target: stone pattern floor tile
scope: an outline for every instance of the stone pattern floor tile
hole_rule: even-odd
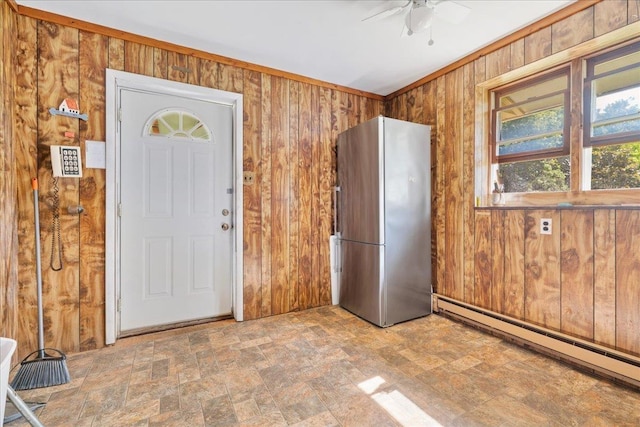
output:
[[[18,392],[26,401],[47,403],[36,413],[46,426],[170,426],[308,426],[394,426],[640,426],[640,392],[575,369],[570,366],[442,316],[432,315],[381,330],[335,305],[240,323],[229,320],[123,339],[108,348],[67,356],[72,382],[60,386]],[[27,427],[25,420],[17,420],[6,427]]]

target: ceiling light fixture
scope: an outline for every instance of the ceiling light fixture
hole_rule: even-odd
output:
[[[408,30],[408,35],[424,32],[430,27],[434,17],[434,9],[427,3],[424,5],[414,5],[406,17],[406,26]]]

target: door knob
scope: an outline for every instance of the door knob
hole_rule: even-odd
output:
[[[222,229],[222,230],[226,231],[229,230],[230,227],[228,223],[223,223],[221,227]]]

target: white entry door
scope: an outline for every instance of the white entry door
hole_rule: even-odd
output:
[[[122,332],[230,314],[232,310],[232,221],[233,185],[232,164],[233,112],[231,106],[176,96],[122,89],[120,96],[120,246],[120,328]]]

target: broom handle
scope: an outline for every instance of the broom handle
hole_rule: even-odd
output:
[[[34,201],[35,223],[35,234],[36,268],[37,290],[38,329],[38,356],[42,358],[45,354],[44,345],[43,308],[42,297],[42,283],[41,260],[40,224],[39,217],[38,182],[37,178],[32,178],[32,185]]]

